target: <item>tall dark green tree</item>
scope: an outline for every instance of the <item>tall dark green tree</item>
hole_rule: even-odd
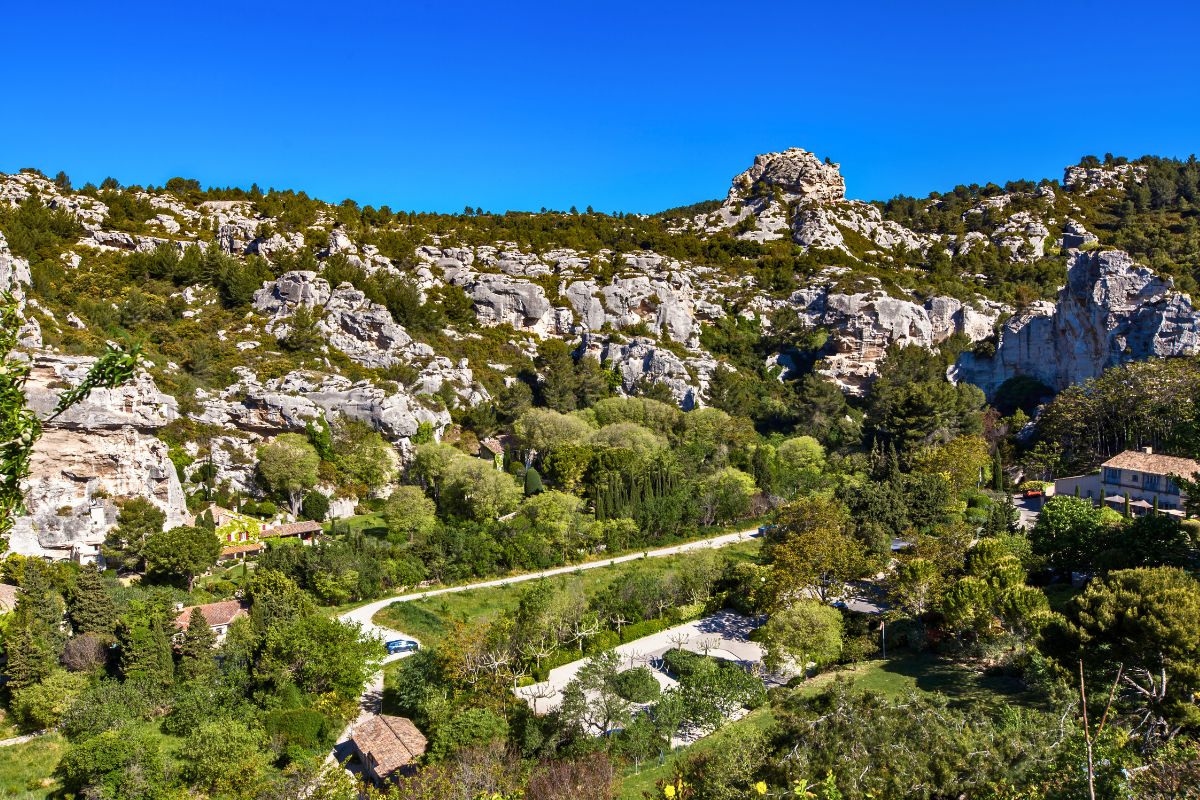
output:
[[[200,608],[196,606],[190,614],[187,627],[183,633],[179,644],[180,660],[177,671],[180,680],[188,680],[210,674],[215,668],[215,662],[213,658],[213,649],[216,643],[216,635],[209,626]]]
[[[64,606],[62,598],[51,582],[49,565],[29,559],[26,563],[21,582],[21,589],[9,628],[6,646],[8,660],[5,671],[9,686],[14,689],[40,682],[55,668],[65,639],[62,629]]]
[[[91,633],[106,637],[113,635],[116,619],[116,608],[99,572],[96,568],[86,567],[79,572],[68,599],[68,617],[76,635]]]
[[[126,680],[142,682],[149,686],[163,688],[172,686],[174,678],[174,666],[171,645],[163,620],[156,618],[131,621],[122,625],[119,632],[120,657],[119,664],[122,675]]]

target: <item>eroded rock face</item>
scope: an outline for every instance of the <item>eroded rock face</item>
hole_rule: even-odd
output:
[[[955,333],[964,333],[973,343],[992,335],[994,323],[1006,309],[1000,304],[981,302],[971,305],[949,297],[934,297],[922,304],[909,300],[891,297],[879,290],[852,294],[832,292],[826,287],[798,290],[790,300],[807,324],[830,331],[830,339],[817,370],[851,394],[862,394],[870,380],[877,374],[878,364],[891,344],[935,347]]]
[[[1077,252],[1070,258],[1067,281],[1054,304],[1039,302],[1004,322],[994,357],[983,357],[964,352],[950,374],[956,380],[978,384],[990,397],[1005,380],[1020,375],[1034,377],[1056,390],[1097,376],[1106,368],[1130,361],[1156,357],[1190,355],[1200,352],[1200,315],[1187,296],[1174,291],[1171,280],[1157,277],[1150,269],[1136,264],[1128,254],[1120,251]]]
[[[303,430],[307,424],[321,416],[331,419],[338,415],[363,421],[397,444],[415,435],[421,422],[429,422],[438,434],[450,423],[450,414],[444,410],[432,410],[404,391],[388,392],[365,381],[355,383],[344,377],[292,371],[281,378],[261,382],[249,369],[237,368],[240,380],[217,395],[197,393],[202,409],[192,416],[198,421],[264,435]]]
[[[118,499],[136,496],[147,497],[166,512],[168,527],[182,523],[186,508],[184,495],[166,444],[154,437],[155,432],[178,416],[176,400],[158,391],[151,376],[143,372],[128,384],[117,389],[95,389],[86,400],[47,424],[35,448],[26,489],[27,516],[18,519],[9,543],[14,552],[65,557],[74,543],[99,544],[116,519]],[[95,359],[41,354],[34,356],[26,392],[29,404],[43,420],[50,416],[62,388],[77,385]]]
[[[278,337],[286,333],[289,319],[298,307],[318,310],[320,318],[317,325],[327,342],[358,363],[374,368],[385,368],[396,364],[407,363],[418,357],[430,358],[434,353],[427,345],[415,343],[404,328],[395,322],[387,308],[367,299],[364,293],[346,282],[333,289],[325,279],[310,271],[292,271],[266,284],[254,294],[254,308],[272,318],[268,328]]]
[[[622,379],[621,390],[628,394],[634,394],[646,385],[655,384],[666,386],[680,407],[687,410],[700,406],[712,372],[719,366],[714,359],[701,357],[685,359],[646,337],[636,337],[628,342],[618,343],[605,338],[584,335],[580,353],[595,357],[605,366],[618,371]]]
[[[16,302],[18,316],[23,322],[17,336],[17,340],[20,345],[27,348],[36,348],[41,346],[41,329],[36,319],[26,315],[26,291],[31,281],[30,266],[27,260],[16,257],[11,251],[3,234],[0,232],[0,293],[10,293]]]

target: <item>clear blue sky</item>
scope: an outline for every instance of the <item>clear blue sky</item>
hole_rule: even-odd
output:
[[[160,183],[177,174],[208,184],[298,188],[332,202],[346,198],[401,209],[459,211],[466,203],[493,211],[594,205],[599,210],[650,211],[724,195],[730,177],[748,166],[755,153],[798,145],[841,163],[851,196],[869,199],[948,188],[959,182],[1054,177],[1084,153],[1187,155],[1200,150],[1200,93],[1196,57],[1200,12],[1191,4],[1088,2],[706,2],[512,2],[158,3],[12,3],[6,7],[0,61],[0,172],[34,165],[51,174],[63,168],[79,184],[112,175],[125,183]]]

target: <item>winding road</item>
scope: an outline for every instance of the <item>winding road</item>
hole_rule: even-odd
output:
[[[715,549],[761,536],[758,529],[754,528],[710,537],[663,548],[545,570],[462,585],[391,596],[362,605],[341,614],[339,618],[342,622],[359,624],[364,635],[377,637],[384,641],[402,638],[416,640],[411,635],[377,625],[372,618],[382,609],[393,604],[475,589],[496,587],[609,566],[645,558],[665,557],[698,550]],[[356,725],[373,714],[379,713],[383,693],[384,674],[381,670],[369,680],[362,695],[360,716],[344,729],[338,739],[330,758],[343,761],[350,755],[348,741]],[[411,655],[410,651],[388,655],[381,663],[386,664]]]

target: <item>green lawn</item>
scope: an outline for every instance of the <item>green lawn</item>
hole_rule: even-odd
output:
[[[894,697],[902,697],[914,692],[942,693],[955,702],[1000,706],[1011,703],[1027,703],[1031,699],[1012,679],[984,675],[928,654],[885,660],[875,660],[816,676],[793,690],[800,696],[813,695],[838,678],[851,678],[858,690],[870,690]],[[723,742],[735,739],[750,730],[766,728],[775,721],[770,707],[765,705],[690,746],[669,753],[660,765],[629,767],[621,780],[619,800],[642,800],[645,791],[653,791],[656,781],[672,776],[676,762],[693,754],[719,747]]]
[[[51,776],[66,747],[66,741],[59,734],[48,734],[19,745],[0,748],[0,797],[16,800],[46,800],[57,787],[57,783]]]
[[[485,623],[515,610],[522,592],[531,586],[533,582],[522,582],[508,585],[450,593],[404,603],[395,603],[378,612],[373,619],[376,623],[414,636],[428,647],[438,646],[455,621]],[[671,556],[632,560],[611,566],[571,572],[545,579],[561,587],[578,586],[589,597],[615,578],[634,571],[660,573],[675,569],[682,563],[703,553],[714,552],[740,560],[749,560],[755,558],[761,546],[760,541],[756,539],[730,545],[715,551],[705,550]]]

